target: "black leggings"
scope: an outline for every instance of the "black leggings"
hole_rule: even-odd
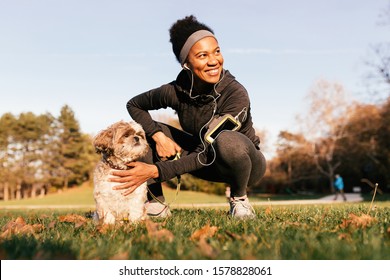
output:
[[[233,131],[222,131],[213,144],[215,151],[215,161],[209,166],[205,166],[198,170],[189,173],[201,179],[216,182],[223,182],[229,184],[231,191],[231,197],[240,197],[246,195],[247,187],[255,186],[259,183],[265,172],[266,168],[266,161],[264,155],[257,149],[250,139],[241,133]],[[182,131],[167,125],[159,124],[165,134],[173,140],[186,151],[192,151],[198,144],[198,139],[191,135]],[[162,190],[161,183],[154,182],[148,185],[154,196],[158,196],[163,195]],[[146,158],[146,162],[152,163],[157,161],[154,142],[150,141],[151,150]],[[149,193],[147,198],[151,199]]]

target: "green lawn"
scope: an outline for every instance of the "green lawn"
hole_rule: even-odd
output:
[[[93,191],[93,187],[87,184],[85,185],[63,191],[59,193],[49,194],[42,198],[33,198],[18,200],[0,201],[0,208],[3,206],[32,206],[41,205],[45,206],[62,205],[83,205],[85,206],[94,205]],[[175,190],[165,187],[164,192],[168,203],[173,202],[176,204],[207,203],[217,203],[226,202],[226,198],[222,196],[190,191],[180,191],[177,196]]]
[[[390,260],[390,201],[383,199],[376,200],[372,208],[370,202],[317,205],[295,205],[277,206],[270,204],[255,207],[257,217],[253,220],[243,221],[233,219],[227,215],[228,205],[225,197],[187,191],[180,192],[172,210],[173,216],[165,220],[152,220],[135,224],[124,224],[113,227],[107,227],[96,224],[90,217],[94,207],[92,187],[84,186],[41,198],[16,201],[0,202],[0,208],[9,205],[20,206],[20,209],[2,209],[0,213],[0,259],[169,259],[261,259],[306,260],[310,259],[331,260],[347,259],[382,260]],[[226,207],[218,208],[193,207],[189,209],[181,208],[181,204],[215,203],[225,202]],[[176,190],[164,189],[168,202],[174,201]],[[65,209],[55,209],[53,206],[69,205],[78,206]],[[22,206],[41,205],[40,209],[27,209]],[[267,200],[266,196],[257,199]]]
[[[173,216],[165,220],[155,220],[134,224],[125,224],[114,227],[107,227],[94,224],[87,211],[70,209],[54,210],[47,209],[31,210],[1,210],[0,215],[0,259],[162,259],[282,259],[286,260],[329,259],[386,260],[390,259],[390,202],[378,202],[368,216],[369,203],[350,203],[330,205],[271,206],[255,207],[257,218],[253,220],[243,221],[230,218],[224,209],[172,209]]]
[[[63,206],[68,205],[85,206],[81,208],[88,208],[95,203],[93,197],[93,187],[89,184],[82,185],[84,186],[72,188],[62,192],[49,194],[42,198],[16,200],[4,201],[0,201],[0,208],[6,206],[35,206],[39,205],[48,206],[53,206],[58,205]],[[190,191],[180,191],[177,196],[176,189],[172,189],[164,186],[164,193],[168,203],[173,202],[173,206],[177,206],[180,207],[180,204],[191,204],[214,203],[222,203],[226,202],[226,197],[222,195],[216,195]],[[250,196],[250,201],[268,201],[269,198],[274,201],[281,200],[290,200],[316,199],[322,197],[319,195],[310,196],[288,195],[281,195],[259,194]]]

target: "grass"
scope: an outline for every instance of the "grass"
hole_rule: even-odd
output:
[[[19,200],[0,201],[0,208],[7,206],[18,206],[22,207],[31,206],[60,206],[73,205],[85,208],[90,208],[94,205],[93,192],[93,187],[89,184],[84,184],[83,186],[69,189],[60,193],[55,193],[49,194],[42,198],[31,198]],[[176,195],[176,190],[164,186],[164,194],[166,197],[168,203],[173,202],[174,200],[174,205],[186,204],[217,203],[225,203],[227,198],[223,195],[216,195],[190,191],[180,191],[178,195]],[[310,196],[304,195],[282,195],[260,194],[255,194],[250,196],[251,201],[268,201],[270,198],[272,201],[285,200],[319,199],[322,195],[314,195]],[[371,196],[367,195],[367,201],[371,200]],[[387,196],[385,200],[390,198]],[[376,198],[380,199],[382,196]]]
[[[3,210],[0,215],[0,226],[2,230],[0,240],[0,259],[169,259],[282,259],[286,260],[329,259],[345,259],[386,260],[390,259],[390,211],[388,202],[379,202],[368,216],[369,203],[351,203],[323,206],[280,206],[256,207],[257,219],[248,221],[235,220],[227,216],[225,210],[211,209],[173,209],[173,217],[163,221],[156,220],[137,224],[126,224],[115,227],[107,227],[96,225],[90,218],[85,218],[87,213],[82,211],[56,210]]]
[[[2,210],[0,214],[0,259],[84,259],[88,260],[101,259],[168,259],[194,260],[203,259],[231,259],[336,260],[343,259],[386,260],[390,259],[390,202],[383,196],[377,196],[372,209],[370,196],[365,198],[367,202],[321,205],[259,206],[255,207],[257,216],[255,220],[243,221],[232,219],[226,214],[228,207],[187,209],[180,207],[181,203],[205,203],[226,202],[225,196],[215,196],[194,192],[182,191],[173,206],[173,216],[166,220],[153,220],[137,224],[125,224],[114,227],[106,227],[95,224],[90,217],[90,211],[95,210],[91,186],[85,186],[40,198],[16,201],[0,202],[0,207],[16,205],[22,209]],[[80,209],[50,209],[54,205],[79,205]],[[168,202],[175,200],[175,190],[165,189]],[[23,209],[32,205],[41,205],[43,209]],[[259,197],[260,201],[269,197]]]
[[[0,208],[6,206],[34,206],[38,205],[49,206],[57,205],[61,206],[68,205],[85,206],[82,208],[87,208],[95,204],[93,197],[93,187],[88,184],[84,184],[83,186],[76,188],[69,189],[60,193],[49,194],[42,198],[31,198],[19,200],[0,201]],[[190,191],[180,191],[176,199],[176,196],[176,190],[165,187],[164,192],[168,203],[176,200],[174,204],[203,203],[217,203],[226,202],[226,198],[222,196],[203,193]]]

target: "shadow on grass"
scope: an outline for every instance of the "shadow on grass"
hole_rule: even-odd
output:
[[[76,255],[71,249],[70,242],[62,242],[60,243],[47,240],[43,242],[38,240],[32,236],[12,236],[12,238],[2,241],[0,245],[0,255],[1,259],[16,260],[70,260],[77,259]]]

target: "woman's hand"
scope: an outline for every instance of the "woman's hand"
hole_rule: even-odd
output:
[[[131,168],[127,170],[115,170],[111,172],[111,175],[117,176],[109,179],[110,183],[111,182],[123,183],[112,188],[115,190],[126,190],[122,194],[126,196],[132,193],[138,187],[149,179],[152,178],[158,178],[159,176],[158,170],[156,166],[151,164],[147,164],[142,162],[132,162],[127,165]]]
[[[156,150],[159,157],[164,160],[165,159],[176,156],[177,153],[181,153],[182,149],[181,148],[178,144],[168,137],[162,132],[161,131],[156,133],[152,136],[152,137],[156,144]]]

